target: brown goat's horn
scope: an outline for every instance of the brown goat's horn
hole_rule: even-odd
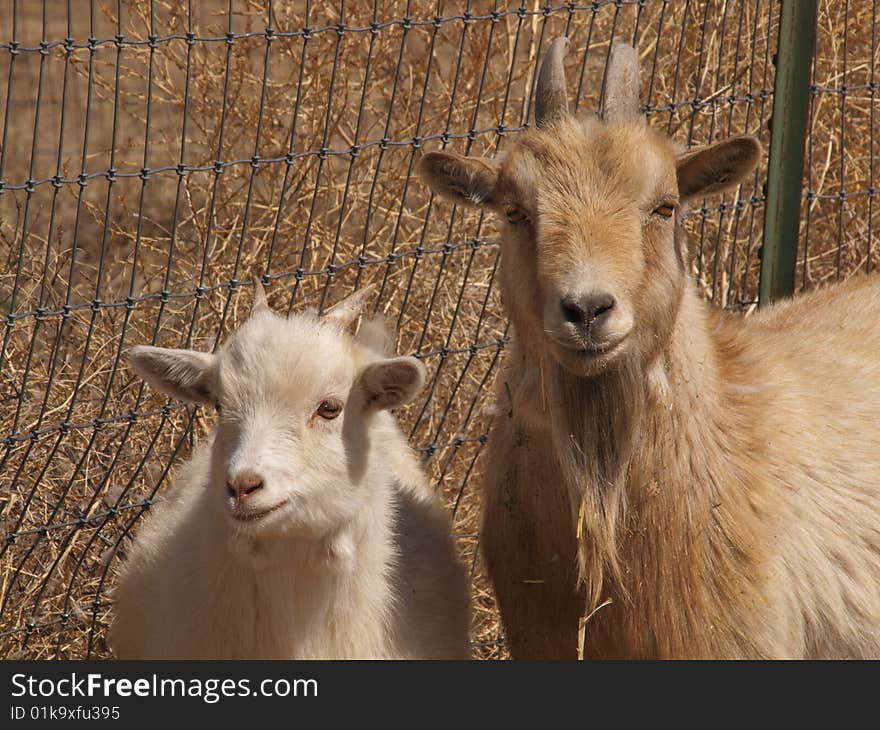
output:
[[[568,113],[566,82],[563,61],[568,45],[568,39],[564,37],[559,37],[552,43],[544,58],[540,70],[536,88],[535,107],[535,120],[536,126],[540,127],[558,120]]]
[[[640,119],[644,120],[639,103],[639,59],[636,49],[624,43],[617,43],[613,46],[606,73],[605,87],[599,115],[603,120],[613,122]]]
[[[249,317],[262,312],[269,311],[269,307],[266,293],[260,278],[254,275],[252,279],[254,287],[254,295]]]

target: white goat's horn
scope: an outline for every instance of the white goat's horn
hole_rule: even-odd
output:
[[[331,323],[342,329],[348,327],[362,312],[366,304],[369,297],[375,289],[375,286],[371,284],[357,290],[345,298],[323,313],[321,317],[322,321]]]
[[[565,73],[563,61],[568,45],[568,39],[563,36],[553,41],[543,60],[540,70],[535,93],[535,122],[538,127],[557,121],[568,113],[568,106]]]
[[[254,295],[249,317],[265,311],[270,311],[267,298],[266,293],[260,278],[254,275],[252,279],[254,287]]]
[[[619,42],[613,45],[606,73],[605,86],[599,115],[603,120],[613,122],[640,119],[644,121],[644,117],[641,113],[639,102],[639,57],[635,48],[627,44]]]

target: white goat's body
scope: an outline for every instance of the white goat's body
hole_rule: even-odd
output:
[[[214,354],[141,346],[130,351],[132,366],[153,386],[175,397],[216,407],[220,414],[213,433],[181,470],[169,499],[156,507],[138,533],[120,577],[110,642],[121,658],[236,659],[464,658],[468,656],[468,596],[463,572],[457,562],[448,519],[390,411],[412,400],[424,384],[424,366],[412,357],[386,357],[390,336],[377,320],[365,323],[355,340],[345,330],[363,306],[368,289],[357,292],[320,317],[310,312],[283,318],[270,311],[262,286],[257,282],[251,315]]]
[[[262,542],[234,532],[218,508],[209,486],[209,448],[202,446],[182,469],[169,498],[155,507],[136,537],[115,594],[117,617],[110,640],[119,657],[210,659],[466,658],[468,654],[465,583],[456,563],[447,519],[424,479],[413,455],[390,416],[378,413],[373,431],[391,462],[374,469],[362,509],[343,534],[313,540],[301,538]]]

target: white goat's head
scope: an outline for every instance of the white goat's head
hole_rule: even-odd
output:
[[[358,291],[321,316],[309,312],[283,317],[269,310],[262,286],[255,280],[255,300],[249,317],[214,354],[137,345],[128,354],[135,371],[154,387],[180,400],[215,407],[221,412],[212,447],[210,487],[234,526],[249,533],[320,537],[347,523],[359,509],[363,495],[365,452],[370,446],[367,433],[373,413],[409,402],[423,388],[425,367],[413,357],[389,358],[373,345],[351,337],[345,330],[356,319],[367,298],[368,288]]]
[[[760,155],[759,141],[749,136],[734,137],[684,154],[674,142],[648,126],[638,103],[639,70],[636,49],[620,44],[614,47],[608,69],[603,103],[598,116],[578,119],[568,112],[563,62],[567,40],[556,39],[544,59],[536,89],[536,128],[522,134],[495,160],[469,158],[445,152],[426,153],[420,168],[432,189],[459,204],[490,207],[502,216],[501,294],[523,344],[542,357],[546,351],[571,373],[585,377],[601,373],[626,353],[637,350],[643,358],[652,358],[668,339],[678,310],[685,279],[684,257],[680,249],[680,219],[683,203],[735,187],[755,167]]]

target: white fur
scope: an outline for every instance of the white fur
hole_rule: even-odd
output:
[[[257,311],[212,358],[210,396],[223,406],[218,426],[180,470],[168,500],[154,509],[142,525],[120,576],[110,641],[120,658],[250,659],[361,658],[463,658],[468,656],[468,614],[465,578],[455,559],[448,520],[391,414],[373,408],[358,376],[365,365],[383,361],[383,355],[357,343],[334,322],[308,314],[283,319],[266,309]],[[254,510],[284,505],[252,523],[234,519],[226,482],[243,469],[255,470],[265,485],[252,499]],[[157,355],[153,348],[138,348],[131,356],[136,369],[164,390],[177,389],[149,368]],[[342,414],[330,421],[316,415],[316,407],[330,396],[344,402]],[[411,366],[418,382],[405,384],[403,398],[412,397],[423,382],[423,372]]]

